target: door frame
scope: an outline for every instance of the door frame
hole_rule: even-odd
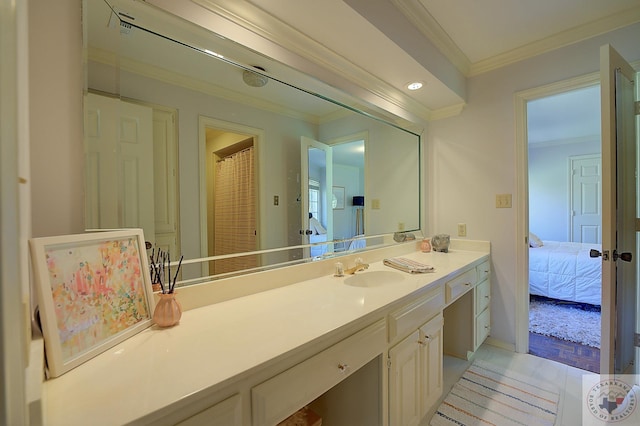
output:
[[[529,266],[528,246],[529,224],[528,158],[527,115],[527,102],[537,99],[600,84],[600,73],[596,72],[582,76],[515,93],[516,162],[516,231],[515,235],[516,257],[516,301],[515,324],[515,351],[521,353],[528,353],[529,349],[529,284],[528,280]]]
[[[260,174],[262,170],[259,165],[263,163],[263,151],[262,147],[265,140],[265,130],[237,123],[225,121],[199,114],[198,121],[198,133],[199,149],[198,153],[199,169],[200,238],[200,244],[201,258],[208,258],[208,238],[207,207],[207,169],[206,164],[207,160],[206,147],[207,142],[206,133],[206,128],[215,128],[233,133],[245,134],[249,137],[253,137],[253,144],[255,152],[255,169],[254,174],[257,180],[256,187],[256,229],[258,237],[257,242],[260,248],[265,246],[264,236],[262,231],[263,227],[263,218],[261,202],[266,184],[265,177]],[[209,276],[209,262],[201,262],[201,276]]]

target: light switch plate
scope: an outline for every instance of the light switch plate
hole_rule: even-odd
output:
[[[497,194],[496,197],[496,208],[512,208],[512,194]]]

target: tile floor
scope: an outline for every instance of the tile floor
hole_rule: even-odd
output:
[[[486,360],[512,370],[520,374],[529,375],[541,381],[547,381],[558,387],[560,392],[560,400],[556,426],[577,426],[582,425],[582,375],[587,374],[595,374],[590,372],[582,370],[553,361],[528,354],[522,354],[499,348],[485,343],[476,352],[475,359]],[[456,358],[446,356],[444,362],[444,388],[443,397],[447,395],[450,389],[454,385],[471,362]],[[431,417],[437,408],[437,404],[423,422],[422,425],[428,425]]]

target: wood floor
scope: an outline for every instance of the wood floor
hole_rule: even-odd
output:
[[[599,373],[600,353],[600,349],[556,338],[533,333],[529,333],[529,353],[533,355],[552,360],[590,372]]]

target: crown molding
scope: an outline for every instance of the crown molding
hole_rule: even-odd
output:
[[[190,0],[194,3],[254,33],[294,54],[311,62],[365,91],[382,101],[386,106],[373,102],[373,104],[396,116],[400,115],[402,119],[407,120],[406,114],[399,114],[398,109],[427,122],[432,113],[431,109],[407,96],[400,90],[389,84],[332,50],[277,18],[247,1],[227,0]],[[356,96],[368,100],[370,96]]]
[[[419,31],[436,46],[445,57],[465,76],[469,73],[472,65],[468,58],[429,12],[420,0],[390,0]]]
[[[455,116],[460,115],[466,104],[467,103],[460,103],[458,104],[442,108],[436,110],[432,110],[429,117],[429,121],[439,120]]]
[[[428,38],[457,69],[467,77],[475,76],[563,47],[636,23],[640,21],[640,6],[610,16],[599,20],[584,24],[504,53],[476,62],[472,63],[428,11],[420,0],[391,0],[396,7]]]
[[[472,64],[469,72],[467,76],[470,77],[491,71],[526,59],[570,45],[635,23],[640,22],[640,6],[635,8],[621,12],[599,20],[575,27],[557,34],[550,37],[533,42],[521,47]]]

